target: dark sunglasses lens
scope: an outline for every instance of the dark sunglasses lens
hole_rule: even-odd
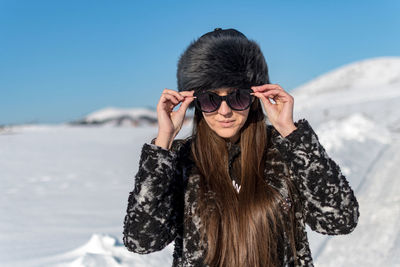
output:
[[[232,109],[241,110],[247,109],[250,106],[251,102],[251,98],[250,91],[246,90],[237,90],[228,95],[228,100]]]
[[[197,99],[200,105],[201,110],[204,112],[211,112],[215,111],[218,107],[219,105],[221,100],[220,100],[219,96],[209,92],[205,92],[207,93],[202,94],[197,97]]]

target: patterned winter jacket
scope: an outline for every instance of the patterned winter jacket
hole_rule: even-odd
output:
[[[124,222],[123,241],[128,250],[136,253],[145,254],[161,250],[174,240],[175,244],[173,258],[173,266],[208,266],[203,263],[206,249],[206,245],[199,243],[201,220],[194,212],[197,206],[196,197],[200,177],[190,157],[190,148],[191,138],[175,140],[169,151],[153,144],[145,143],[142,148],[138,171],[135,177],[135,183],[134,190],[129,194],[127,212]],[[281,203],[283,213],[290,207],[294,208],[295,216],[295,226],[299,234],[296,242],[296,258],[299,266],[313,266],[313,262],[306,231],[305,224],[309,225],[311,229],[321,234],[336,235],[351,233],[357,225],[359,216],[359,206],[353,191],[338,165],[329,157],[306,119],[302,119],[295,123],[297,129],[284,138],[279,133],[272,125],[267,125],[268,146],[265,167],[265,181],[281,193],[286,203]],[[294,266],[294,258],[290,251],[289,241],[285,235],[285,242],[282,254],[282,266]],[[288,195],[288,188],[283,176],[290,177],[297,190],[292,195],[292,201]],[[234,158],[231,149],[229,159]]]

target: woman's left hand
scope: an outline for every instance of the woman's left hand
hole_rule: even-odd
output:
[[[263,85],[250,87],[254,91],[253,95],[259,98],[262,102],[267,113],[268,118],[271,123],[280,134],[284,137],[288,135],[297,128],[294,124],[293,120],[293,116],[294,98],[289,94],[280,86],[277,84],[265,84]],[[269,98],[274,100],[275,104],[270,102]]]

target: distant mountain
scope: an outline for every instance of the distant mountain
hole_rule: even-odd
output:
[[[157,112],[151,109],[141,108],[125,108],[107,107],[102,109],[95,111],[89,114],[82,119],[71,122],[70,124],[89,125],[115,126],[133,126],[152,125],[157,123]]]
[[[89,114],[83,118],[69,123],[73,125],[87,125],[110,126],[124,126],[133,127],[149,125],[157,125],[157,111],[149,108],[124,108],[108,107],[93,112]],[[186,119],[187,120],[192,117],[190,112],[187,112]]]

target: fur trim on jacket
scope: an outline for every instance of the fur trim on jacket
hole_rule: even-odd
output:
[[[200,236],[199,230],[201,225],[200,219],[194,212],[196,208],[196,194],[199,187],[200,176],[194,171],[193,164],[188,158],[191,137],[183,140],[175,140],[171,149],[167,150],[152,144],[143,144],[139,165],[139,169],[135,177],[135,185],[133,191],[129,194],[127,210],[124,222],[123,241],[128,250],[136,253],[145,254],[161,250],[174,240],[173,266],[206,266],[203,262],[206,249],[205,245],[199,244]],[[358,223],[359,213],[359,205],[352,189],[339,167],[327,154],[307,120],[302,119],[295,123],[297,129],[284,138],[279,133],[272,125],[268,125],[268,146],[265,169],[265,181],[278,190],[286,201],[282,206],[283,213],[287,208],[294,207],[298,237],[296,244],[298,266],[313,266],[313,261],[305,228],[305,224],[309,225],[312,230],[322,234],[331,235],[347,234],[352,232]],[[289,240],[285,240],[282,266],[294,266],[294,259],[290,252]],[[297,189],[290,201],[287,187],[283,179],[278,179],[283,175],[288,175]]]

